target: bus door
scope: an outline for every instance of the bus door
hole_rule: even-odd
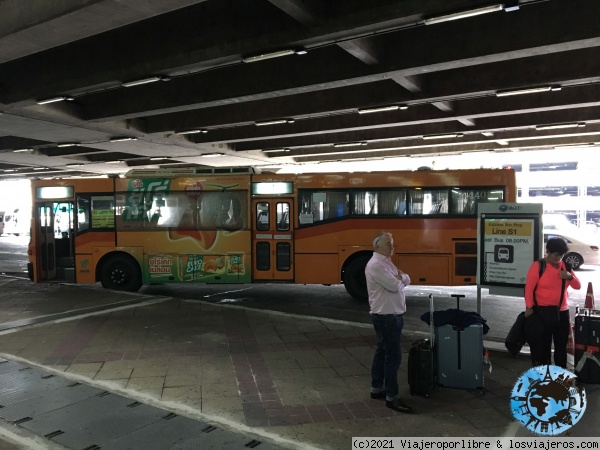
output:
[[[38,281],[74,281],[74,269],[73,232],[73,202],[46,202],[37,204],[36,211],[38,215],[36,222],[38,227],[39,245],[38,253],[40,256]]]
[[[293,281],[293,233],[291,215],[293,208],[293,198],[278,199],[253,199],[253,250],[254,254],[253,263],[253,279],[257,281],[264,280]]]

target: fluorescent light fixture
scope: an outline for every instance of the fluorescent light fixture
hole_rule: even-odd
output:
[[[339,143],[333,144],[333,147],[339,148],[342,147],[363,146],[367,146],[367,142],[349,142],[345,143]]]
[[[262,150],[263,153],[267,153],[282,152],[290,152],[290,149],[288,148],[278,148],[276,149],[270,149]]]
[[[485,131],[480,133],[483,134],[481,135],[488,137],[494,136],[494,133],[489,131]]]
[[[261,194],[291,194],[293,191],[293,187],[291,182],[252,182],[252,195]]]
[[[359,109],[358,112],[360,114],[364,114],[381,112],[392,111],[400,109],[404,109],[402,110],[408,109],[408,106],[402,105],[404,106],[398,105],[390,105],[388,106],[377,107],[371,108]]]
[[[202,133],[206,133],[209,131],[205,129],[189,129],[191,130],[176,131],[175,134],[179,135],[194,134]]]
[[[443,139],[463,137],[463,134],[459,133],[452,133],[448,134],[430,135],[428,135],[423,136],[424,141],[425,140]]]
[[[62,148],[65,147],[79,146],[81,144],[79,143],[58,143],[57,146],[58,147]]]
[[[59,97],[55,97],[36,101],[37,104],[41,105],[46,104],[63,101],[72,101],[73,99],[72,97],[62,96],[57,96]]]
[[[546,92],[554,90],[551,86],[543,86],[539,87],[535,87],[514,90],[504,91],[500,91],[496,92],[496,96],[499,97],[510,96],[515,95],[530,94]]]
[[[77,163],[72,163],[70,164],[65,165],[68,167],[79,167],[83,166],[83,164]]]
[[[112,160],[110,161],[104,161],[108,164],[116,164],[123,163],[123,161],[121,160]]]
[[[554,149],[561,150],[569,150],[577,148],[591,148],[597,146],[593,143],[583,143],[581,144],[569,144],[557,146],[554,147]]]
[[[198,156],[205,157],[216,157],[223,156],[223,154],[221,153],[205,153]]]
[[[5,169],[2,171],[6,173],[9,172],[14,172],[17,170],[15,169]]]
[[[33,170],[45,170],[48,168],[44,167],[34,167]]]
[[[256,122],[255,123],[256,126],[260,126],[273,125],[290,123],[294,123],[294,119],[277,119],[273,120]]]
[[[162,157],[151,157],[150,159],[151,161],[166,160],[172,158],[168,156],[164,156]]]
[[[153,76],[147,78],[135,80],[127,82],[123,82],[122,85],[124,87],[131,87],[155,82],[163,80],[163,77],[159,76]]]
[[[497,4],[480,8],[449,14],[426,19],[422,20],[425,25],[430,25],[450,21],[479,15],[488,13],[495,12],[502,10],[504,6],[503,4]]]
[[[505,140],[496,140],[496,142],[500,145],[506,146],[509,145],[509,142]]]
[[[13,150],[14,153],[26,153],[31,152],[34,150],[30,148],[23,148],[25,149],[21,149]]]
[[[267,59],[270,59],[295,54],[302,55],[308,52],[304,49],[296,49],[298,50],[290,49],[285,49],[287,50],[282,50],[268,53],[260,54],[241,58],[243,62],[248,63],[260,61]]]
[[[536,130],[544,130],[557,129],[570,128],[581,127],[585,127],[586,123],[561,123],[557,124],[539,125],[535,126]]]
[[[115,137],[110,139],[110,142],[117,142],[130,141],[137,140],[137,138],[133,137]]]

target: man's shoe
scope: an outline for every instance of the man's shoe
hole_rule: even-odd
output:
[[[381,392],[375,393],[371,392],[371,399],[384,399],[386,395],[385,392]]]
[[[386,400],[386,406],[391,409],[398,412],[405,413],[412,413],[413,411],[412,407],[409,406],[405,404],[398,398],[397,398],[392,401],[390,401]]]

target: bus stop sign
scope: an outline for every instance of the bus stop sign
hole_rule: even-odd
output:
[[[491,293],[511,295],[515,292],[522,295],[528,269],[532,263],[543,255],[543,233],[541,217],[543,213],[543,204],[497,203],[479,203],[477,212],[478,222],[478,261],[477,282],[479,286],[489,288]]]

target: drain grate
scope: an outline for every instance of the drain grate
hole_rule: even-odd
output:
[[[56,430],[56,431],[49,433],[43,436],[45,437],[49,439],[50,439],[65,433],[61,430]]]
[[[23,417],[29,416],[36,417],[45,413],[62,408],[71,404],[83,401],[93,396],[97,393],[98,389],[85,385],[80,385],[73,387],[65,386],[54,389],[48,389],[37,395],[26,398],[18,402],[14,402],[0,410],[0,417],[14,422]]]
[[[0,362],[0,384],[3,388],[0,394],[0,417],[36,434],[66,447],[93,450],[108,448],[115,450],[141,448],[146,450],[185,449],[221,450],[225,448],[258,448],[262,450],[278,450],[282,447],[270,445],[236,432],[226,430],[204,422],[183,417],[156,407],[80,383],[75,383],[56,375],[47,373],[37,368],[27,367],[10,361]]]

